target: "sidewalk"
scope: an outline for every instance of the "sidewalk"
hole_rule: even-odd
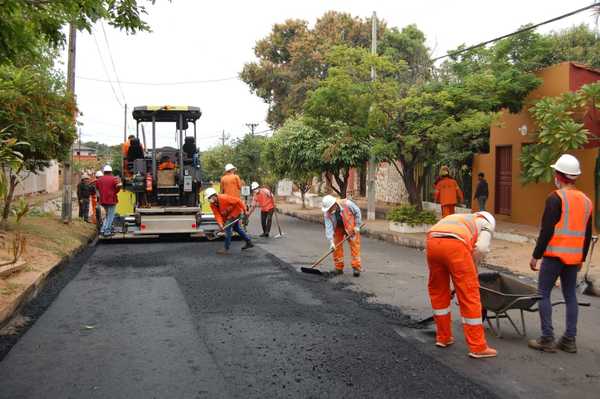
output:
[[[492,269],[510,272],[514,274],[535,278],[538,274],[530,270],[528,263],[534,248],[537,235],[537,229],[531,226],[520,225],[498,221],[494,238],[492,242],[492,250],[485,260],[486,266]],[[379,217],[387,213],[387,209],[379,204],[376,221],[367,221],[363,217],[366,227],[363,231],[363,235],[407,247],[424,250],[426,233],[412,234],[398,233],[390,230],[388,221]],[[317,208],[310,208],[302,209],[301,205],[280,201],[277,206],[281,213],[315,223],[323,223],[323,216],[321,210]],[[600,249],[593,254],[590,272],[590,279],[594,282],[596,287],[600,286],[600,267],[596,266],[600,264]],[[364,201],[358,200],[357,203],[366,216],[366,211]]]

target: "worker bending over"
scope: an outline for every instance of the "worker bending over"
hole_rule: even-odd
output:
[[[436,326],[436,346],[444,348],[454,343],[452,331],[450,306],[451,300],[450,279],[453,284],[458,298],[465,336],[469,350],[469,356],[476,358],[495,357],[498,351],[487,346],[482,321],[482,307],[480,299],[478,271],[476,266],[489,251],[490,242],[495,228],[495,219],[489,212],[479,212],[472,214],[456,214],[445,217],[432,227],[428,233],[426,241],[426,247],[429,276],[428,288]]]
[[[581,173],[579,161],[573,156],[564,153],[552,167],[555,172],[554,182],[557,190],[550,194],[546,201],[539,236],[530,263],[531,270],[535,271],[539,270],[538,291],[542,298],[539,302],[539,311],[542,333],[541,337],[528,343],[531,348],[553,353],[558,349],[571,353],[577,353],[576,340],[578,309],[578,303],[576,294],[577,274],[587,256],[592,236],[592,223],[591,219],[592,203],[590,199],[573,185]],[[552,312],[551,293],[558,277],[566,306],[566,331],[559,341],[555,343],[552,322]],[[541,257],[541,269],[536,265]]]
[[[256,207],[260,207],[261,211],[261,225],[263,232],[259,237],[269,237],[272,222],[273,214],[275,210],[275,206],[274,197],[271,191],[266,187],[262,187],[256,182],[251,182],[251,188],[253,195],[253,202],[248,217],[253,213]]]
[[[225,173],[222,177],[220,181],[220,189],[221,193],[229,195],[237,198],[241,198],[241,193],[242,183],[240,178],[235,172],[237,170],[233,164],[227,164],[225,167]]]
[[[361,272],[360,227],[362,223],[361,211],[359,207],[351,201],[347,199],[338,200],[334,197],[330,195],[326,195],[323,199],[322,206],[322,210],[324,214],[324,219],[326,238],[329,240],[331,248],[334,250],[333,257],[335,268],[333,273],[337,275],[343,274],[344,264],[344,258],[343,245],[337,245],[347,236],[351,236],[348,240],[351,252],[353,273],[353,277],[359,277]]]
[[[435,199],[441,206],[442,217],[444,217],[455,213],[455,206],[459,203],[463,203],[463,194],[456,180],[449,175],[449,168],[446,166],[442,166],[440,170],[440,177],[435,184]]]
[[[219,194],[212,188],[205,189],[205,198],[210,202],[210,206],[217,222],[221,230],[225,229],[225,247],[217,252],[218,254],[225,255],[229,254],[229,249],[231,244],[232,230],[235,230],[238,234],[246,243],[242,248],[243,251],[254,246],[249,238],[241,226],[240,219],[246,212],[246,207],[241,199],[225,194]]]

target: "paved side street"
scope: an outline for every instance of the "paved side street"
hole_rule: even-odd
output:
[[[176,398],[259,398],[275,397],[312,398],[334,397],[355,398],[452,398],[457,397],[596,398],[600,388],[600,339],[598,335],[600,300],[582,296],[593,305],[580,311],[579,351],[578,355],[536,353],[503,322],[504,339],[489,336],[490,345],[499,350],[498,359],[476,360],[467,357],[459,323],[455,320],[456,346],[443,350],[433,346],[433,329],[414,328],[414,321],[431,315],[425,288],[427,271],[421,251],[365,237],[363,245],[364,272],[358,280],[349,273],[331,280],[298,272],[299,267],[312,263],[326,248],[321,225],[281,216],[284,238],[255,239],[256,249],[240,252],[241,242],[235,242],[230,256],[217,256],[215,252],[223,242],[173,241],[125,242],[99,245],[89,256],[78,274],[0,363],[0,398],[59,398],[72,397],[125,398],[169,397]],[[527,314],[527,326],[530,338],[538,333],[537,315]],[[554,318],[558,332],[562,327],[563,308],[557,306]],[[250,233],[258,235],[258,219],[251,220]],[[322,268],[333,267],[329,258]]]

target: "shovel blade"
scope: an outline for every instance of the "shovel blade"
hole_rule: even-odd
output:
[[[323,275],[323,272],[320,270],[315,268],[305,267],[301,267],[301,272],[310,274]]]
[[[435,317],[431,316],[429,317],[417,322],[418,323],[416,324],[423,325],[429,324],[434,322],[434,318]]]

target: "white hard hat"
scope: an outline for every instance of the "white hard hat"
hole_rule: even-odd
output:
[[[104,175],[103,174],[102,171],[97,171],[95,174],[96,177],[100,177]]]
[[[83,173],[81,177],[82,181],[84,179],[89,179],[89,175],[84,173],[84,175]]]
[[[111,166],[109,165],[105,165],[103,168],[103,172],[111,172],[113,171]]]
[[[225,172],[228,172],[234,169],[236,169],[236,168],[233,164],[229,163],[227,164],[226,164],[225,168]]]
[[[492,232],[496,231],[495,230],[496,224],[495,217],[490,213],[486,211],[481,211],[476,213],[477,215],[482,217],[488,221],[490,223]]]
[[[208,199],[214,195],[218,194],[217,193],[215,189],[211,187],[210,187],[206,189],[204,193],[206,199]]]
[[[555,170],[564,174],[569,178],[573,180],[577,178],[581,173],[579,161],[573,156],[569,154],[562,154],[559,158],[551,167]]]
[[[336,203],[336,199],[334,196],[330,195],[325,195],[327,196],[323,197],[322,204],[322,211],[324,212],[328,212],[332,206]]]
[[[259,184],[256,182],[252,182],[251,185],[251,190],[257,190],[255,189],[259,188]]]

